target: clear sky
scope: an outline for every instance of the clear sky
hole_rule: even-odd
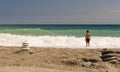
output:
[[[120,24],[120,0],[0,0],[0,24]]]

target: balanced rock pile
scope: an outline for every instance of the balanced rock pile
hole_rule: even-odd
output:
[[[30,50],[29,43],[26,41],[22,43],[21,50],[20,50],[16,52],[18,54],[22,52],[26,52],[26,50],[29,54],[33,54],[34,53]]]
[[[29,45],[30,44],[26,41],[22,43],[22,50],[30,50]]]
[[[104,49],[101,53],[102,56],[101,57],[102,61],[108,62],[114,64],[120,64],[120,51],[115,51]]]
[[[82,67],[95,67],[99,66],[98,62],[100,61],[96,59],[94,59],[82,58],[82,59],[84,62],[84,64],[82,64]]]

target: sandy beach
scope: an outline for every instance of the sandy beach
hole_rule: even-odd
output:
[[[20,51],[21,49],[21,47],[9,47],[1,46],[0,49],[0,72],[120,72],[120,53],[120,49],[114,49],[116,48],[110,49],[106,49],[108,50],[116,52],[117,60],[119,62],[115,63],[112,63],[104,61],[101,58],[101,53],[103,50],[102,48],[96,49],[82,49],[74,48],[76,49],[64,48],[39,48],[31,47],[31,51],[34,53],[32,54],[27,51]]]

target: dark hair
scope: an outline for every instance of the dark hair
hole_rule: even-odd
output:
[[[88,33],[89,33],[89,30],[85,31]]]

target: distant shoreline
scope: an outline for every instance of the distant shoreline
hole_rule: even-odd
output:
[[[11,26],[18,25],[16,26],[23,25],[40,25],[47,26],[45,25],[50,26],[48,25],[52,26],[56,25],[58,26],[62,26],[65,25],[63,26],[67,25],[65,26],[71,25],[69,26],[76,25],[99,25],[97,26],[102,25],[120,25],[120,24],[0,24],[0,26]]]

